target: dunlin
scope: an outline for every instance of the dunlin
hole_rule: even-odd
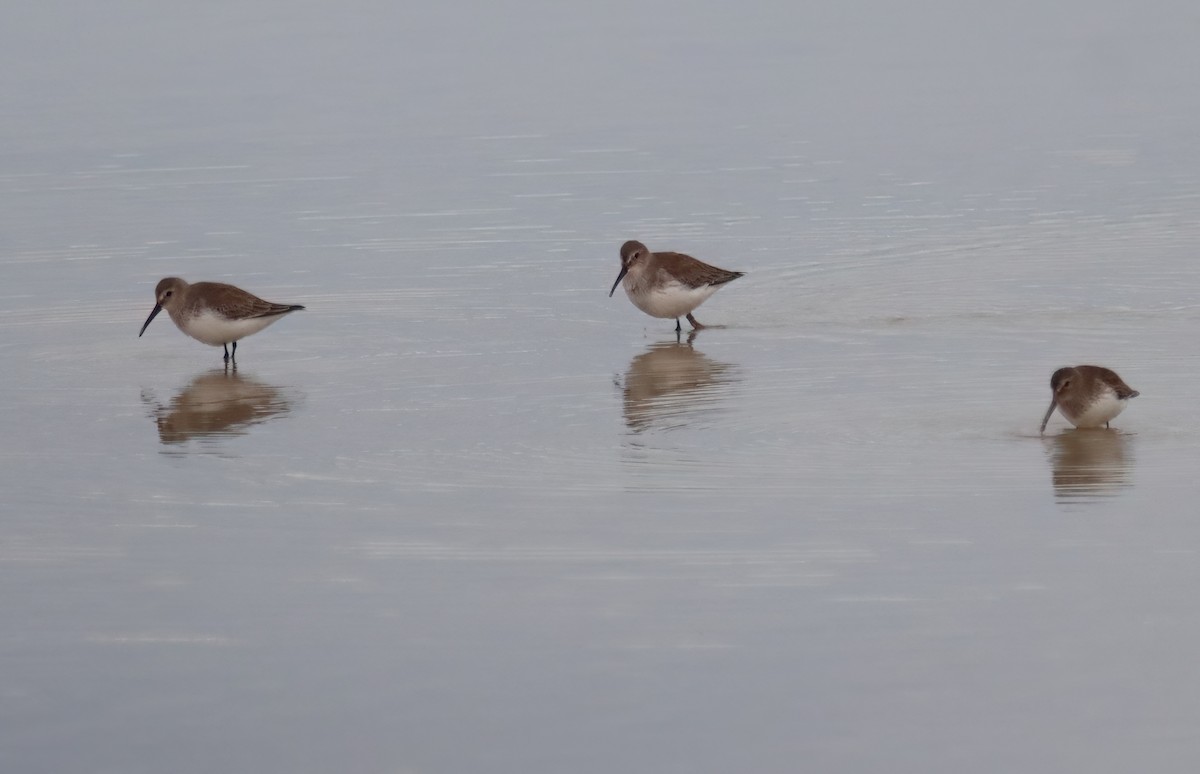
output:
[[[692,312],[726,283],[743,276],[743,272],[729,271],[712,266],[688,255],[674,252],[652,252],[640,241],[630,240],[621,247],[621,270],[610,292],[610,298],[621,283],[632,303],[640,310],[653,317],[677,320],[676,331],[680,332],[682,328],[678,318],[685,315],[694,329],[705,327],[694,318]]]
[[[156,287],[156,304],[139,333],[139,338],[158,313],[165,308],[178,328],[187,335],[211,346],[224,346],[226,362],[236,355],[237,341],[260,331],[290,312],[305,309],[300,305],[276,304],[259,298],[237,287],[228,284],[211,282],[188,283],[181,278],[169,277],[161,280]],[[232,342],[232,355],[228,346]]]
[[[1043,432],[1054,410],[1058,408],[1064,417],[1076,427],[1085,428],[1104,426],[1123,411],[1129,399],[1139,396],[1139,392],[1131,388],[1112,370],[1102,367],[1090,365],[1060,368],[1051,376],[1052,400],[1041,425],[1040,432]]]

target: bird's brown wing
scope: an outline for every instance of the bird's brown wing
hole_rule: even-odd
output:
[[[235,286],[222,283],[197,283],[193,287],[205,285],[210,301],[210,305],[217,313],[232,319],[246,319],[272,316],[305,308],[298,305],[291,305],[269,302]]]
[[[256,317],[264,317],[273,316],[299,310],[305,309],[304,305],[288,305],[284,304],[268,303],[269,308],[262,312],[254,315]]]
[[[1122,381],[1118,380],[1118,384],[1114,384],[1113,387],[1114,391],[1119,399],[1127,399],[1137,397],[1140,393],[1127,385]]]
[[[1110,369],[1098,366],[1080,366],[1078,370],[1085,371],[1092,371],[1096,378],[1103,382],[1112,388],[1114,392],[1119,399],[1126,399],[1137,397],[1139,393],[1124,382],[1118,374]]]
[[[744,272],[732,271],[713,266],[686,254],[671,252],[655,253],[655,258],[680,282],[688,287],[697,288],[709,285],[722,285],[743,276]]]

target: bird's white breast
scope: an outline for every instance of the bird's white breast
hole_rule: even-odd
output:
[[[624,285],[627,294],[633,304],[646,314],[660,318],[677,318],[690,313],[715,293],[719,286],[709,285],[693,288],[678,282],[669,282],[664,284],[650,286],[629,284]]]
[[[1075,415],[1067,415],[1067,419],[1074,425],[1081,428],[1096,427],[1102,426],[1120,414],[1124,409],[1128,401],[1117,397],[1116,392],[1110,388],[1093,397],[1083,411]]]
[[[206,344],[217,346],[240,340],[260,331],[279,319],[282,315],[241,319],[231,319],[215,313],[210,310],[205,310],[197,314],[176,322],[184,333]]]

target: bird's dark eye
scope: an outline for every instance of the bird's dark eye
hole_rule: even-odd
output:
[[[164,293],[164,298],[168,298],[172,296],[173,291],[168,291]]]

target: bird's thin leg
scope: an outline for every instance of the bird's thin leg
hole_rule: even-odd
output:
[[[678,318],[676,318],[676,332],[679,333],[683,330],[682,329],[681,324]],[[689,316],[690,318],[690,313]]]
[[[232,351],[231,360],[236,360],[236,351],[238,343],[236,340],[232,344]]]
[[[689,322],[695,330],[701,329],[707,327],[697,321],[691,313],[688,313],[686,316]]]
[[[224,359],[227,363],[230,359],[230,356],[227,344],[223,344],[224,354]]]

